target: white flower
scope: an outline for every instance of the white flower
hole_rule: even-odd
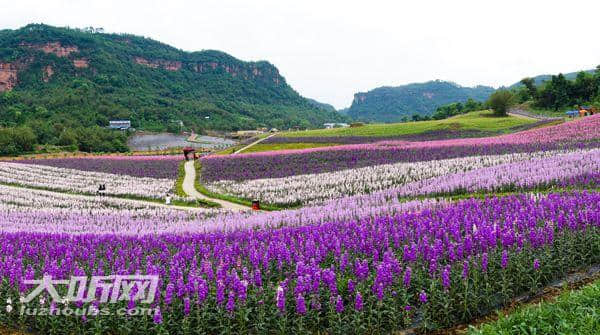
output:
[[[170,192],[174,185],[174,180],[168,179],[141,177],[86,171],[31,164],[25,164],[5,162],[0,162],[0,182],[8,183],[12,183],[24,186],[47,188],[65,191],[92,194],[96,193],[100,184],[105,184],[107,189],[105,193],[112,195],[131,195],[161,199]]]
[[[555,150],[529,153],[521,153],[498,155],[464,157],[451,159],[404,163],[386,164],[325,173],[298,175],[280,178],[270,178],[241,181],[223,180],[210,183],[206,185],[211,191],[247,198],[260,199],[263,203],[292,204],[300,203],[306,205],[322,203],[326,201],[354,195],[369,194],[379,191],[411,185],[417,189],[423,186],[416,182],[424,182],[436,177],[456,175],[488,167],[564,155],[574,151]],[[583,150],[573,152],[587,152]]]
[[[6,310],[9,314],[13,309],[13,307],[11,305],[7,305],[6,308]]]

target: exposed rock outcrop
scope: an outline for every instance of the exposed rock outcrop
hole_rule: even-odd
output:
[[[241,67],[236,65],[222,64],[215,62],[205,62],[201,63],[196,63],[192,65],[192,68],[195,72],[204,73],[217,70],[219,68],[221,68],[227,73],[234,77],[240,76],[247,80],[251,78],[264,77],[269,78],[270,76],[274,83],[278,85],[283,82],[282,78],[277,72],[272,70],[268,68],[264,69],[261,69],[255,66],[251,67]]]
[[[356,93],[354,99],[353,103],[363,103],[366,99],[366,94],[360,93]]]
[[[243,78],[247,80],[251,78],[264,77],[267,79],[270,77],[274,83],[278,85],[283,82],[283,80],[277,71],[267,68],[260,68],[255,66],[249,67],[241,67],[237,65],[225,64],[217,62],[211,62],[189,63],[185,63],[186,68],[199,73],[205,73],[215,71],[220,68],[233,77],[241,76]],[[180,61],[172,61],[157,59],[148,59],[141,57],[134,57],[134,62],[141,65],[156,69],[160,68],[171,71],[179,71],[184,64]]]
[[[150,60],[140,57],[135,57],[134,59],[136,63],[142,65],[153,68],[159,68],[159,67],[169,71],[176,71],[180,70],[182,66],[182,62],[178,61],[158,60]]]
[[[43,71],[43,80],[44,82],[48,82],[53,75],[54,73],[53,67],[49,65],[45,67]]]
[[[21,45],[29,48],[42,51],[48,54],[52,53],[59,57],[66,57],[75,52],[79,52],[78,46],[64,46],[59,42],[49,42],[44,44],[32,44],[22,43]]]
[[[12,90],[16,86],[18,78],[17,71],[18,73],[18,66],[12,63],[0,63],[0,92],[8,91]]]
[[[87,59],[81,58],[83,59],[77,59],[73,60],[73,63],[74,67],[79,68],[88,68],[89,64]]]

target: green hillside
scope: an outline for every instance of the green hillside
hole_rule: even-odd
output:
[[[251,152],[314,148],[318,147],[347,144],[368,143],[385,140],[427,141],[432,140],[491,136],[515,132],[533,128],[555,124],[557,122],[539,121],[531,118],[518,116],[497,117],[490,111],[476,111],[440,120],[419,121],[414,122],[369,124],[361,127],[349,128],[318,129],[305,131],[283,132],[260,143],[244,151],[246,153]],[[231,151],[223,151],[224,155]]]
[[[320,102],[314,99],[308,98],[307,99],[310,104],[317,108],[332,112],[335,112],[336,110],[334,106],[330,104]]]
[[[355,120],[381,122],[400,122],[409,118],[414,114],[423,116],[433,114],[439,106],[457,102],[465,102],[470,98],[479,101],[485,101],[495,89],[487,86],[463,87],[451,82],[437,80],[424,83],[418,83],[394,87],[380,87],[365,93],[356,93],[352,104],[346,114]]]
[[[336,137],[359,136],[369,136],[382,137],[399,136],[419,134],[427,132],[447,130],[460,131],[474,131],[500,133],[506,132],[510,132],[512,128],[535,123],[536,120],[528,118],[516,116],[500,117],[493,117],[489,111],[478,111],[441,120],[397,123],[391,123],[371,124],[355,128],[344,128],[322,129],[282,133],[280,136],[289,137]]]
[[[541,75],[538,75],[530,78],[533,79],[536,86],[540,86],[546,82],[550,81],[551,80],[553,75],[549,74],[545,74]],[[568,80],[575,80],[577,76],[581,71],[577,72],[574,72],[563,74],[564,78]],[[523,86],[523,85],[520,81],[518,82],[513,84],[508,88],[518,88]],[[586,70],[582,72],[584,72],[590,74],[594,74],[596,70]]]
[[[275,66],[265,61],[244,62],[222,52],[210,50],[195,52],[186,52],[150,39],[126,34],[104,34],[91,29],[84,30],[61,28],[35,24],[16,30],[0,30],[0,127],[15,127],[26,125],[36,128],[46,127],[47,134],[36,134],[41,142],[56,142],[65,129],[82,127],[107,126],[110,119],[131,119],[133,127],[148,130],[168,130],[176,120],[182,120],[187,127],[200,131],[204,129],[229,130],[247,129],[261,126],[287,128],[292,126],[311,127],[327,122],[345,120],[338,112],[317,107],[291,88]]]

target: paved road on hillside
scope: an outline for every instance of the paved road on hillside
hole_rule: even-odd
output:
[[[223,200],[219,199],[211,198],[204,195],[197,191],[195,187],[196,171],[194,164],[194,160],[191,160],[185,163],[185,175],[183,183],[183,191],[189,196],[196,199],[201,199],[211,201],[219,204],[225,209],[233,211],[241,211],[250,210],[250,208],[245,206]]]
[[[276,135],[276,133],[275,133],[263,138],[262,138],[240,149],[234,152],[233,154],[237,154],[242,152],[247,149],[263,141]]]
[[[557,117],[549,117],[532,113],[529,112],[525,110],[516,108],[517,109],[513,109],[509,110],[509,114],[511,114],[517,116],[529,117],[529,118],[541,120],[560,120],[563,118]]]

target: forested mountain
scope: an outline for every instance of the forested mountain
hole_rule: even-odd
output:
[[[495,88],[485,86],[463,87],[452,82],[436,80],[423,83],[417,83],[394,87],[380,87],[365,93],[356,93],[352,104],[346,114],[355,120],[381,122],[399,122],[408,118],[415,114],[426,116],[433,114],[439,106],[455,102],[465,102],[470,98],[480,102],[486,100]]]
[[[551,80],[553,75],[549,74],[545,74],[541,75],[539,75],[530,78],[534,80],[534,85],[539,86],[546,82]],[[579,73],[580,72],[570,72],[572,73],[567,73],[562,75],[568,80],[572,80],[576,79],[576,78]],[[523,86],[523,85],[520,81],[510,86],[508,87],[510,88],[517,88]],[[582,72],[585,72],[591,74],[592,74],[596,71],[594,70],[586,70]]]
[[[513,89],[515,96],[521,104],[528,102],[534,107],[542,109],[551,110],[557,112],[563,109],[574,109],[582,105],[591,105],[600,109],[600,71],[582,71],[576,74],[574,77],[561,74],[551,76],[549,80],[545,81],[537,86],[533,78],[526,78],[521,81],[522,85]]]
[[[19,30],[0,30],[0,127],[16,127],[27,125],[38,134],[43,127],[47,133],[35,135],[43,142],[56,142],[65,130],[107,126],[110,119],[131,119],[133,127],[148,130],[165,130],[178,119],[198,131],[205,129],[236,130],[266,126],[279,128],[320,126],[323,122],[344,120],[343,116],[329,109],[318,108],[291,88],[275,66],[265,61],[245,62],[219,51],[186,52],[150,39],[126,34],[106,34],[97,29],[70,29],[32,23]]]
[[[311,105],[318,108],[329,111],[336,111],[335,107],[333,105],[325,103],[320,102],[314,99],[308,98],[307,99]]]

